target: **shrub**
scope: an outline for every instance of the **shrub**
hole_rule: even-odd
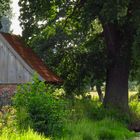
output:
[[[18,123],[20,128],[25,129],[23,128],[27,129],[30,126],[32,128],[36,131],[43,133],[46,135],[60,135],[63,131],[63,126],[66,116],[66,109],[65,111],[66,102],[63,100],[53,95],[52,90],[47,89],[46,85],[44,82],[40,82],[36,76],[33,81],[33,83],[30,83],[22,85],[19,86],[17,92],[14,97],[13,99],[13,103],[15,107],[17,110],[17,117]]]

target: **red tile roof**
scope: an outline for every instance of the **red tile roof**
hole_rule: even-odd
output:
[[[1,34],[8,42],[12,47],[22,58],[30,67],[38,73],[41,77],[45,79],[46,82],[53,83],[61,83],[62,81],[62,79],[53,73],[44,63],[32,50],[31,48],[27,48],[24,42],[23,42],[21,37],[16,35],[12,35],[7,33],[2,33],[1,31]]]

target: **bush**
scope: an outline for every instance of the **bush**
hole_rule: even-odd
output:
[[[44,82],[40,82],[36,76],[33,81],[33,83],[30,83],[19,86],[16,94],[15,95],[13,99],[13,103],[17,111],[17,118],[19,126],[22,129],[27,129],[29,126],[35,130],[35,131],[43,133],[46,135],[50,135],[52,136],[57,135],[61,135],[61,134],[63,131],[63,126],[66,116],[66,109],[65,111],[66,102],[63,100],[53,95],[52,90],[47,89],[46,85]]]

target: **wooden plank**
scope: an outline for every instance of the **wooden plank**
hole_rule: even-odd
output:
[[[32,80],[32,75],[24,68],[23,72],[24,70],[23,74],[24,72],[24,78],[25,82],[31,82]]]
[[[17,83],[24,83],[24,78],[23,69],[24,71],[23,65],[21,65],[19,61],[16,59],[16,79]]]
[[[2,57],[3,59],[2,53],[3,49],[2,51],[3,48],[0,42],[0,83],[2,83]]]
[[[7,65],[8,67],[7,61],[8,63],[7,56],[7,48],[3,46],[2,47],[2,52],[1,56],[2,60],[1,58],[2,63],[1,66],[2,64],[1,71],[1,78],[3,83],[7,83],[8,76],[7,75]]]
[[[3,45],[1,39],[0,41],[0,83],[4,82],[3,81],[3,70],[2,72],[3,66],[3,60],[4,56],[3,51]]]
[[[17,82],[16,79],[16,69],[15,64],[16,66],[15,60],[16,62],[15,58],[16,59],[14,55],[9,51],[8,54],[8,81],[6,82],[11,83],[16,83]]]

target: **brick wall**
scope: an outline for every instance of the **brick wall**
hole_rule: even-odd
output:
[[[11,97],[13,96],[16,89],[17,85],[8,85],[4,84],[6,85],[3,84],[1,85],[0,86],[0,106],[11,104]]]

